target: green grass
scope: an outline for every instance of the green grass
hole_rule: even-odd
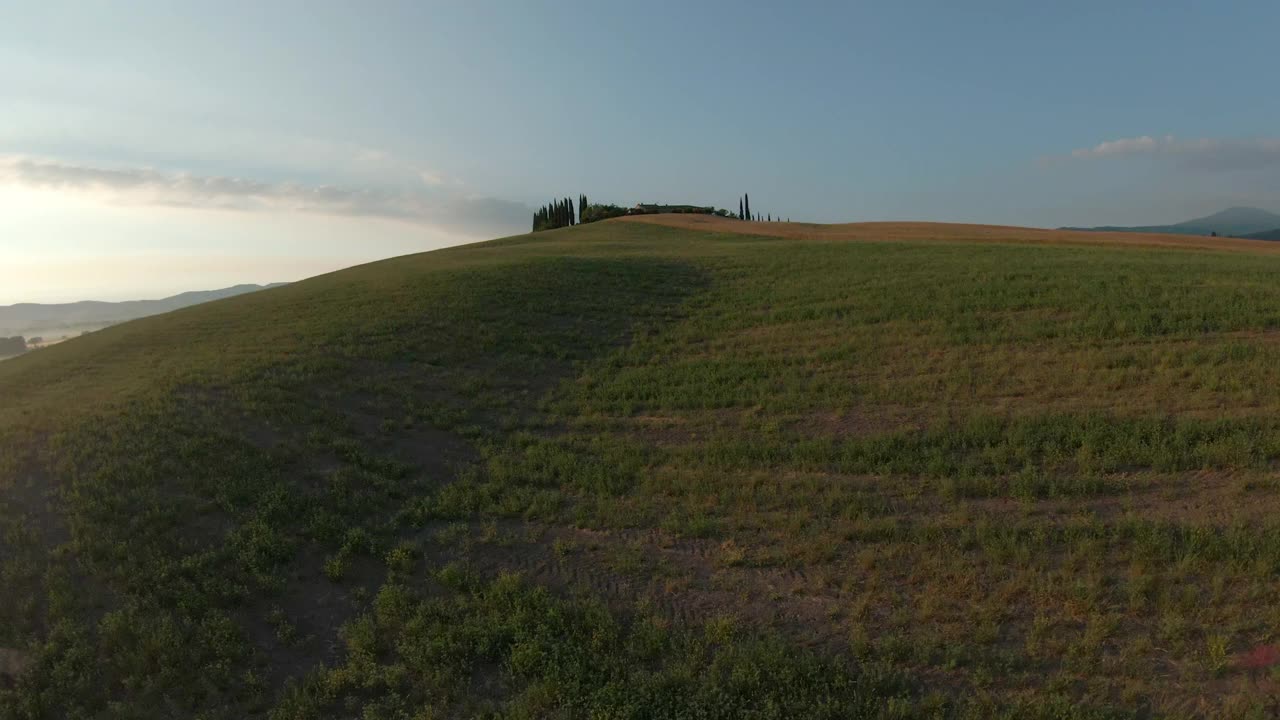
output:
[[[802,717],[1268,717],[1277,677],[1239,661],[1250,649],[1280,641],[1280,520],[1280,257],[1177,249],[932,242],[842,243],[703,234],[640,224],[602,223],[391,260],[112,328],[0,364],[0,647],[22,651],[30,666],[18,680],[0,679],[0,717]]]

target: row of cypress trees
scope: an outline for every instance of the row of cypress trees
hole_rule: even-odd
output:
[[[572,199],[566,197],[549,203],[533,214],[532,230],[537,231],[572,226],[577,224],[576,210]],[[580,199],[581,207],[585,207],[585,194]]]
[[[749,194],[745,194],[740,198],[738,218],[745,221],[763,221],[772,222],[774,219],[771,214],[753,214],[750,207]],[[777,219],[781,221],[781,216]],[[787,222],[791,222],[788,217]]]
[[[532,231],[537,231],[561,228],[627,213],[625,209],[614,206],[600,206],[592,208],[585,194],[580,194],[576,207],[574,201],[568,197],[552,201],[533,214]],[[749,194],[745,194],[740,198],[738,218],[745,221],[773,221],[772,215],[753,214],[750,205]],[[592,209],[592,217],[587,217],[588,209]],[[731,209],[726,215],[732,217]],[[727,211],[717,211],[723,215]],[[602,211],[596,214],[595,210]]]
[[[569,198],[556,199],[533,214],[532,231],[547,230],[578,225],[628,214],[630,211],[626,208],[610,204],[591,204],[585,194],[580,194],[576,202]]]

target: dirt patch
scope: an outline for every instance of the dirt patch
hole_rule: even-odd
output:
[[[928,416],[917,408],[902,406],[875,405],[839,413],[814,414],[791,425],[790,429],[803,435],[832,437],[841,439],[863,437],[896,432],[921,431],[929,427]]]
[[[26,671],[32,661],[29,655],[19,650],[8,648],[0,648],[0,686],[7,682],[12,683]]]
[[[1082,502],[1063,502],[1059,508],[1060,513],[1087,511],[1105,519],[1117,518],[1126,514],[1152,521],[1173,523],[1190,526],[1245,524],[1260,523],[1274,517],[1280,508],[1280,473],[1242,472],[1205,470],[1178,474],[1145,474],[1127,478],[1132,490],[1122,496]]]
[[[280,687],[290,678],[300,679],[319,665],[333,665],[342,655],[339,629],[367,607],[385,578],[385,569],[379,560],[366,557],[353,557],[348,560],[341,580],[333,581],[324,574],[325,555],[316,548],[307,548],[292,566],[293,570],[284,581],[281,591],[273,597],[262,597],[240,612],[239,619],[260,654],[264,671],[274,687]]]

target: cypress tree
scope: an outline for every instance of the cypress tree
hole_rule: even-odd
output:
[[[750,220],[754,217],[751,212],[749,200],[749,194],[744,194],[744,204],[746,217]]]
[[[569,204],[569,213],[570,225],[572,226],[577,225],[576,212],[572,198],[568,198],[567,201]]]
[[[744,209],[743,200],[740,196],[739,203],[739,211],[738,216],[740,220],[745,220],[745,213]]]

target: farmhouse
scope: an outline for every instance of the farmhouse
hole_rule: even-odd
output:
[[[637,205],[631,210],[632,214],[657,214],[676,213],[699,214],[715,214],[715,207],[687,205],[678,205],[646,204],[642,203]]]

